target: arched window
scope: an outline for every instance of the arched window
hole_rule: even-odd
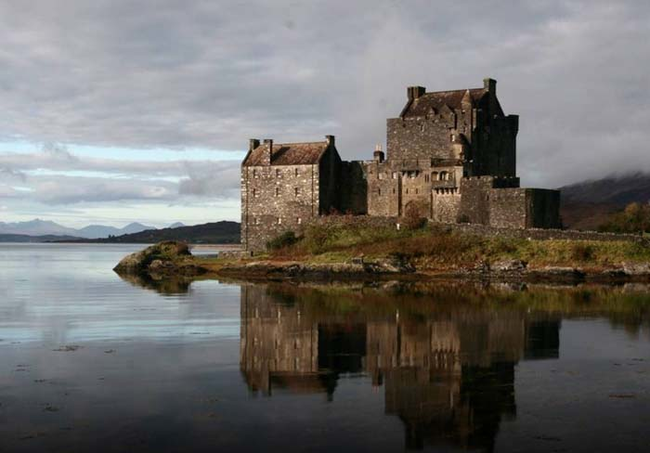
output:
[[[448,172],[444,171],[443,171],[439,173],[439,180],[443,181],[447,181],[449,178]]]

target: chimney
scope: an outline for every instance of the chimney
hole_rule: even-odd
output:
[[[375,161],[381,163],[384,161],[385,157],[381,144],[377,144],[374,151],[373,156]]]
[[[327,135],[325,136],[328,146],[334,146],[335,144],[335,136],[333,135]]]
[[[270,165],[272,160],[273,148],[273,140],[271,139],[265,139],[264,138],[263,143],[268,146],[268,152],[265,157],[264,162],[265,164]]]
[[[423,95],[424,95],[426,91],[425,87],[417,86],[412,86],[407,88],[407,96],[408,100],[413,100],[417,99]]]
[[[260,140],[258,139],[249,139],[249,151],[251,151],[258,147],[260,144]]]
[[[491,93],[491,94],[496,96],[496,87],[497,81],[493,79],[490,78],[486,78],[483,80],[484,84],[484,89]]]

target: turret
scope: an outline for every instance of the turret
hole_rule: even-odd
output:
[[[383,151],[382,152],[382,148],[381,144],[377,144],[375,148],[375,150],[373,154],[374,160],[375,161],[379,163],[382,163],[385,159],[385,155]]]

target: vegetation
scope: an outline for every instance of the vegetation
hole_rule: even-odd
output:
[[[474,266],[481,261],[491,263],[504,260],[521,260],[532,266],[576,266],[605,268],[627,262],[650,262],[650,248],[638,243],[623,241],[535,240],[480,236],[455,232],[448,228],[437,226],[425,226],[397,229],[390,227],[371,227],[350,222],[338,222],[330,224],[309,226],[301,237],[292,239],[289,244],[286,238],[277,240],[278,246],[269,251],[270,258],[277,260],[299,260],[315,262],[339,262],[362,256],[369,259],[396,258],[412,262],[420,270],[441,270]]]
[[[292,231],[287,231],[266,243],[267,250],[276,250],[281,248],[290,246],[294,244],[298,241],[296,234]]]
[[[646,233],[650,233],[650,204],[641,204],[636,202],[627,205],[623,211],[612,214],[608,219],[599,229],[606,232],[625,233],[639,234]]]

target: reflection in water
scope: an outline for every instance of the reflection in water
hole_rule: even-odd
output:
[[[452,444],[467,448],[479,447],[492,450],[501,419],[516,415],[514,383],[516,364],[522,360],[558,358],[560,320],[557,315],[533,314],[520,310],[462,310],[455,307],[434,311],[427,317],[398,309],[348,310],[314,298],[312,293],[280,287],[244,285],[241,294],[241,369],[251,390],[270,395],[277,389],[300,393],[326,393],[330,399],[334,398],[337,380],[342,373],[365,373],[372,377],[373,386],[384,386],[386,413],[400,418],[404,423],[407,448],[420,448],[425,445]]]
[[[66,246],[40,245],[0,246],[0,451],[48,452],[181,451],[398,451],[403,449],[525,451],[647,451],[650,414],[650,300],[647,287],[512,287],[428,283],[364,285],[222,284],[214,281],[120,280],[110,269],[137,246]]]

